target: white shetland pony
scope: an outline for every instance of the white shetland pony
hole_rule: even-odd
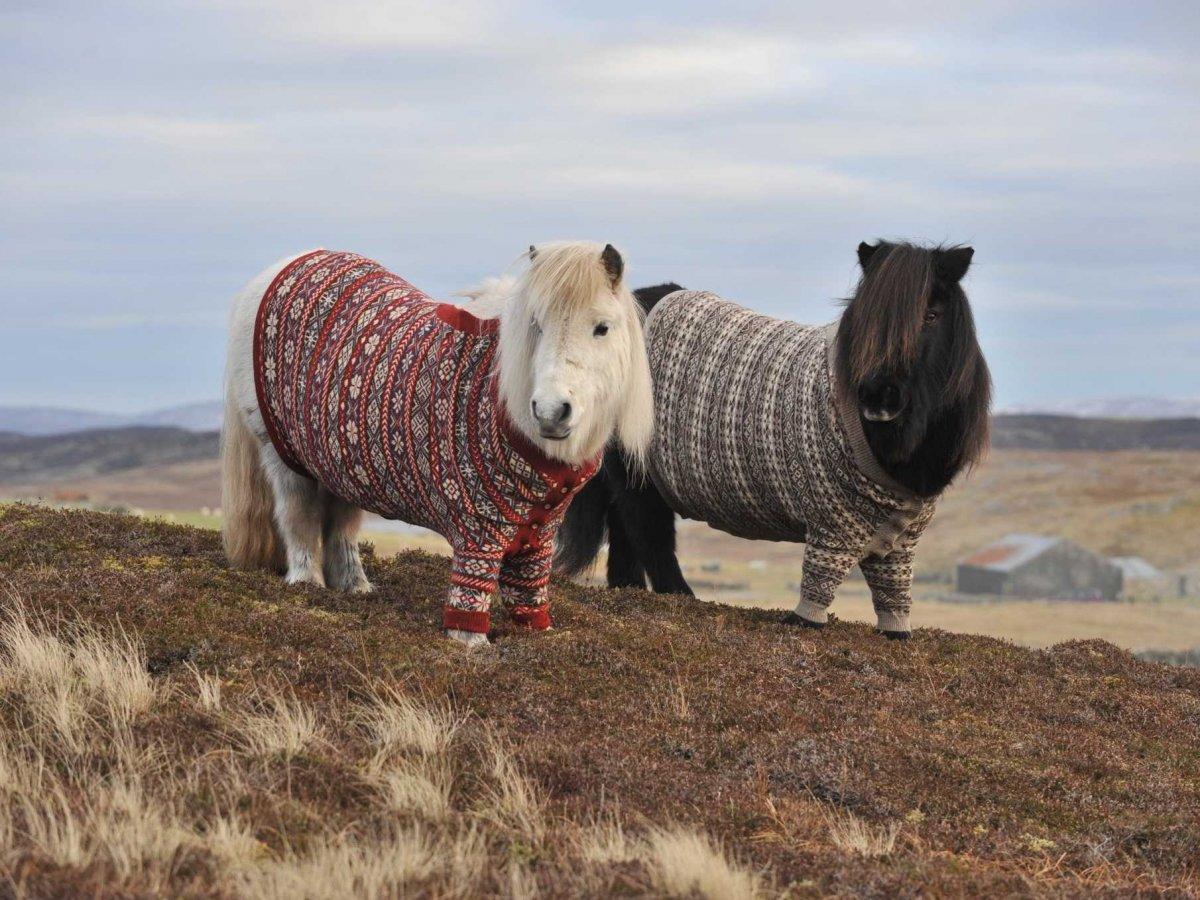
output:
[[[287,581],[358,592],[371,591],[355,541],[364,509],[387,515],[413,508],[412,496],[424,497],[415,522],[446,534],[455,550],[454,573],[444,621],[448,635],[469,646],[485,643],[490,592],[498,591],[512,612],[526,616],[531,627],[548,627],[544,588],[555,529],[571,496],[594,469],[612,436],[637,460],[645,453],[653,426],[652,391],[641,329],[642,312],[623,282],[623,260],[614,248],[588,242],[558,242],[529,248],[527,267],[517,276],[492,279],[467,294],[478,317],[427,301],[415,288],[362,257],[316,251],[283,259],[257,276],[234,299],[229,336],[222,454],[225,549],[233,566],[285,571]],[[472,519],[461,473],[448,485],[443,473],[469,454],[478,469],[480,454],[442,448],[424,430],[448,408],[431,406],[445,386],[437,382],[427,405],[413,412],[416,392],[400,403],[401,380],[366,379],[391,391],[347,423],[336,401],[314,413],[327,396],[341,398],[340,408],[370,388],[343,366],[363,346],[377,346],[356,333],[323,358],[320,347],[350,319],[395,318],[415,309],[422,318],[412,334],[442,333],[440,348],[465,333],[485,335],[487,378],[455,380],[453,410],[495,407],[501,448],[511,444],[528,464],[510,465],[495,477],[510,486],[518,469],[528,478],[511,489],[521,497],[506,520]],[[347,273],[341,295],[309,296],[306,316],[326,317],[273,354],[263,344],[304,318],[291,306],[271,307],[302,278],[315,285],[340,263]],[[302,403],[279,403],[288,359],[315,346],[314,355],[295,370]],[[391,307],[357,286],[373,278],[390,278]],[[309,447],[298,440],[327,424],[336,434]],[[477,427],[478,417],[452,427],[450,442]],[[487,533],[485,541],[461,546],[463,533]],[[391,449],[406,466],[379,462]],[[431,468],[442,475],[442,482],[421,481]],[[442,486],[453,500],[427,499]],[[322,394],[303,394],[322,377]],[[410,418],[386,418],[393,405]],[[479,321],[496,315],[499,324]]]

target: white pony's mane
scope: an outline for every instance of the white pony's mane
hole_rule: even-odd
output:
[[[498,319],[516,289],[517,279],[513,274],[487,278],[478,285],[455,292],[454,296],[466,298],[467,302],[461,306],[479,319]]]
[[[644,313],[620,277],[615,283],[600,258],[605,246],[596,242],[565,241],[540,244],[533,253],[523,256],[530,262],[518,276],[490,279],[471,293],[477,303],[495,303],[505,292],[508,296],[501,301],[500,351],[498,355],[499,394],[514,422],[526,436],[549,455],[573,464],[597,457],[615,430],[620,443],[636,465],[643,463],[653,429],[653,402],[642,328]],[[620,360],[626,382],[606,392],[606,403],[591,412],[586,426],[562,441],[547,441],[541,438],[527,406],[532,384],[531,366],[536,347],[536,334],[529,324],[535,319],[568,317],[591,306],[602,292],[615,297],[623,314],[620,326],[626,329],[626,356]]]

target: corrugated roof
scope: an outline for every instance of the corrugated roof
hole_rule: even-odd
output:
[[[999,541],[986,546],[962,561],[962,564],[997,571],[1011,571],[1017,567],[1035,558],[1059,543],[1062,539],[1057,537],[1032,534],[1009,534]]]
[[[1150,563],[1141,557],[1112,557],[1109,561],[1120,567],[1126,579],[1156,579],[1162,577],[1163,573]]]

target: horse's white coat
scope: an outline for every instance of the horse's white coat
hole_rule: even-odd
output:
[[[576,242],[545,245],[522,276],[487,279],[480,287],[463,293],[471,302],[463,305],[479,318],[500,318],[499,390],[510,417],[526,437],[549,456],[573,465],[598,456],[615,429],[627,450],[640,459],[649,441],[653,420],[651,385],[642,337],[640,309],[620,279],[614,285],[601,264],[602,245]],[[287,581],[350,591],[371,591],[360,558],[356,539],[362,512],[335,498],[314,481],[291,470],[275,452],[258,406],[253,361],[254,325],[261,299],[277,274],[303,253],[276,262],[257,276],[235,296],[231,312],[226,371],[226,440],[236,440],[241,423],[258,446],[261,468],[273,496],[274,522],[286,549]],[[531,410],[531,400],[571,403],[570,433],[560,441],[543,437]],[[471,647],[488,643],[486,635],[450,630],[447,635]],[[233,485],[234,490],[252,491],[253,485]],[[597,325],[608,325],[606,334],[597,334]]]

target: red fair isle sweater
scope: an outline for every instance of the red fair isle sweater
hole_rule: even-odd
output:
[[[288,465],[350,503],[383,516],[426,527],[443,535],[454,549],[451,584],[442,615],[444,628],[487,633],[491,598],[497,591],[516,623],[539,630],[550,626],[547,592],[555,532],[573,494],[596,472],[596,462],[576,467],[551,460],[511,425],[498,396],[494,367],[498,344],[498,320],[480,320],[456,306],[437,303],[375,262],[355,254],[318,250],[292,261],[276,276],[260,303],[253,339],[257,399],[274,447]]]

